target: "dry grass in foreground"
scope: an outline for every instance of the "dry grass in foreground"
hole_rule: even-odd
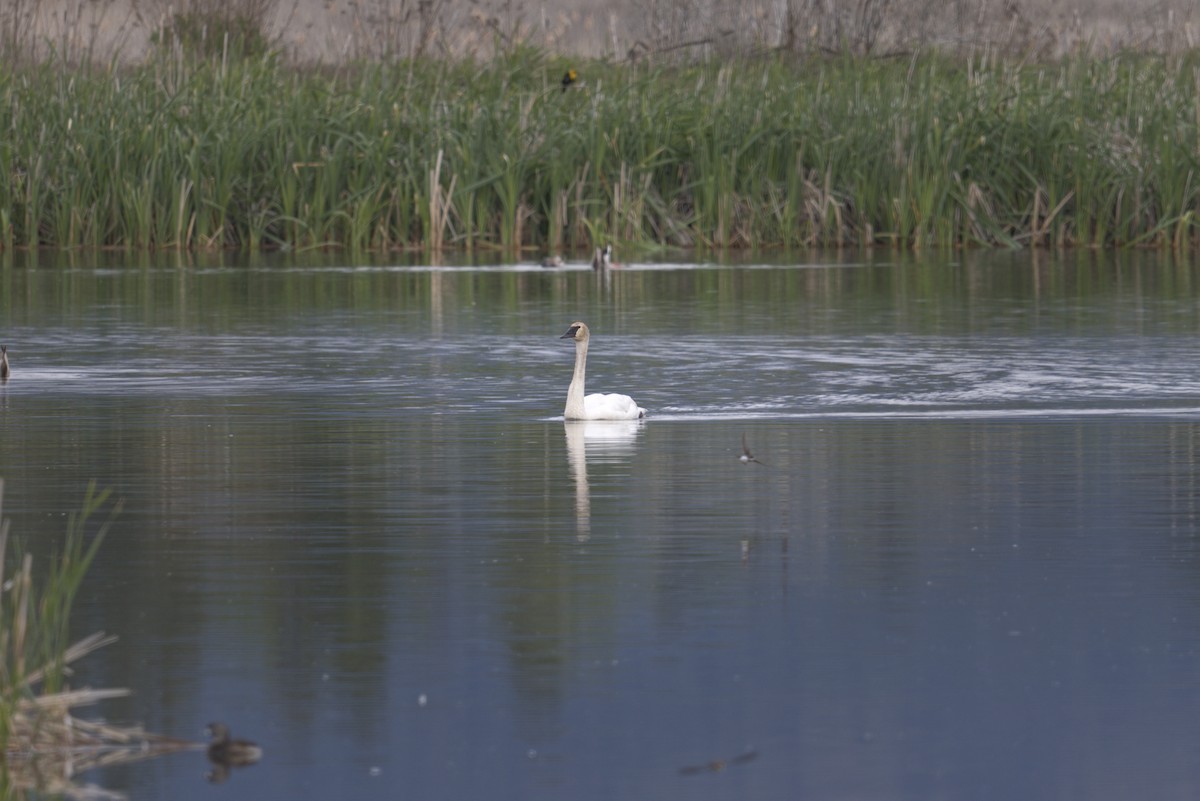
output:
[[[64,684],[72,663],[117,639],[101,631],[67,646],[65,639],[71,601],[109,525],[104,523],[85,549],[83,542],[87,519],[105,505],[109,492],[97,492],[89,486],[82,513],[70,517],[66,545],[44,580],[35,582],[32,555],[26,553],[17,560],[20,566],[9,574],[7,557],[19,549],[9,538],[9,522],[0,516],[0,685],[0,738],[4,759],[0,772],[0,788],[14,796],[28,792],[47,793],[72,798],[114,798],[118,795],[92,785],[79,784],[75,777],[95,768],[129,763],[178,751],[200,749],[203,745],[146,733],[138,727],[117,727],[75,717],[76,708],[128,694],[126,689],[71,689]],[[0,479],[0,501],[3,495],[3,483]]]

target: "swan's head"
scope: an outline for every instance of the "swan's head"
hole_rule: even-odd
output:
[[[589,330],[585,323],[577,321],[570,325],[567,331],[559,338],[564,339],[570,339],[576,342],[587,342],[589,335]]]

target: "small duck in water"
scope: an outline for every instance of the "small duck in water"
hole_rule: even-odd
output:
[[[548,256],[541,261],[541,266],[545,268],[555,268],[564,266],[564,261],[561,255]]]
[[[262,749],[255,743],[239,739],[232,739],[228,727],[222,723],[210,723],[206,729],[206,733],[210,740],[207,750],[208,758],[214,763],[225,767],[250,765],[259,761],[262,756]]]

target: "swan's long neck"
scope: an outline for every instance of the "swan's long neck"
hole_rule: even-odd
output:
[[[568,389],[567,397],[564,415],[565,419],[582,419],[584,415],[585,373],[588,344],[587,340],[576,340],[576,356],[573,377]]]

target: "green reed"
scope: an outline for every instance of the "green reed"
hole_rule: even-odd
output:
[[[99,767],[126,764],[157,756],[205,747],[183,740],[147,733],[140,727],[117,726],[75,717],[74,709],[129,694],[121,688],[68,687],[69,666],[96,650],[117,640],[101,631],[73,642],[70,638],[70,614],[78,590],[121,504],[108,504],[110,491],[97,491],[94,482],[87,489],[81,510],[70,515],[63,545],[35,570],[33,557],[17,539],[9,538],[9,522],[0,514],[0,749],[4,753],[0,781],[0,793],[6,797],[93,797],[97,788],[76,783],[76,776]],[[108,518],[100,523],[101,511],[108,508]],[[3,482],[0,478],[0,501],[3,496]]]
[[[119,506],[112,507],[108,520],[97,525],[97,517],[108,501],[109,491],[97,491],[93,483],[88,488],[80,512],[70,514],[64,545],[50,559],[48,568],[35,573],[32,556],[9,536],[8,521],[0,516],[0,577],[4,581],[0,593],[0,744],[5,744],[18,721],[28,721],[30,710],[39,703],[30,699],[50,697],[62,690],[66,665],[79,656],[109,641],[102,633],[73,644],[70,638],[70,613],[79,587]],[[0,499],[4,482],[0,481]]]
[[[0,77],[0,246],[238,249],[336,247],[354,250],[421,248],[585,250],[604,240],[651,246],[755,247],[872,244],[909,248],[975,246],[1191,246],[1197,241],[1200,66],[1191,58],[1143,56],[1077,57],[1052,65],[1027,65],[980,57],[963,62],[930,55],[903,61],[745,61],[685,68],[575,63],[582,81],[564,92],[558,81],[567,64],[534,51],[519,50],[485,64],[427,62],[303,70],[274,59],[196,62],[166,60],[136,68],[75,68],[50,64]]]

